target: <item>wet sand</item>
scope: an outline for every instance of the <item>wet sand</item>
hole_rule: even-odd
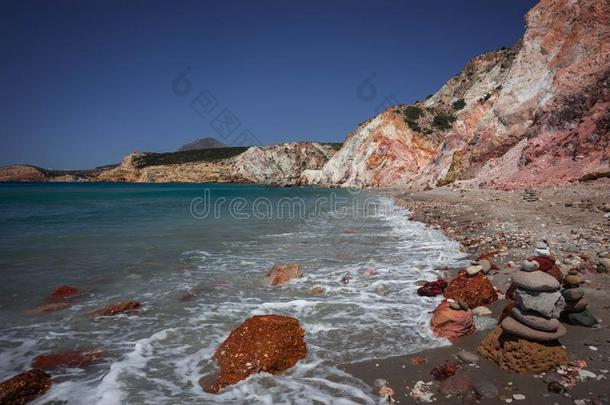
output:
[[[579,382],[565,394],[550,393],[541,375],[516,374],[502,370],[493,362],[481,357],[475,365],[464,364],[455,357],[460,348],[476,354],[478,345],[490,330],[479,331],[476,335],[460,338],[450,346],[433,349],[407,355],[346,365],[341,368],[375,387],[375,379],[385,379],[394,392],[394,399],[400,403],[415,403],[408,393],[418,380],[426,382],[435,381],[430,371],[448,361],[461,365],[458,373],[465,373],[475,384],[484,380],[498,387],[498,399],[478,400],[471,394],[464,397],[446,397],[436,392],[434,403],[442,404],[465,403],[497,403],[510,401],[513,394],[524,394],[526,399],[511,402],[529,404],[539,403],[578,404],[582,400],[587,404],[607,404],[610,400],[610,375],[606,374],[610,368],[610,275],[594,271],[597,252],[610,251],[610,218],[603,217],[610,208],[610,179],[601,179],[591,182],[526,192],[522,191],[509,192],[462,187],[444,188],[415,193],[391,191],[397,202],[411,211],[414,220],[421,221],[441,230],[449,237],[458,241],[473,258],[486,254],[493,254],[491,260],[499,269],[490,273],[488,277],[501,293],[506,291],[511,273],[518,270],[519,263],[530,255],[536,242],[545,239],[558,260],[576,256],[590,268],[583,274],[585,294],[590,303],[589,309],[600,322],[595,328],[588,328],[566,325],[569,334],[559,341],[566,347],[569,361],[586,360],[585,369],[594,373],[597,378]],[[501,299],[490,306],[495,320],[509,300]],[[428,361],[416,366],[410,361],[416,356],[422,356]],[[445,269],[447,280],[457,274],[457,269]],[[564,273],[572,266],[561,264]]]

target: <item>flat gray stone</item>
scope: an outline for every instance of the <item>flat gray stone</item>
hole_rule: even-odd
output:
[[[560,284],[557,279],[547,273],[540,271],[533,271],[529,272],[525,271],[519,271],[514,273],[512,277],[513,284],[518,288],[522,288],[534,291],[555,291],[560,288]]]
[[[511,334],[525,339],[537,341],[552,341],[563,337],[567,332],[566,328],[560,323],[557,332],[545,332],[533,329],[521,323],[509,316],[504,319],[500,325],[503,330]]]
[[[571,302],[580,300],[584,295],[584,290],[581,288],[567,288],[563,290],[562,289],[562,294],[564,297],[566,301],[571,301]]]
[[[559,291],[552,292],[538,291],[532,291],[519,288],[516,288],[514,294],[515,301],[522,309],[535,311],[548,318],[558,318],[565,307],[565,300]]]
[[[511,312],[511,316],[518,321],[531,328],[542,331],[547,332],[556,332],[558,329],[560,323],[558,319],[554,318],[547,318],[536,312],[532,311],[521,310],[518,306],[514,306]]]

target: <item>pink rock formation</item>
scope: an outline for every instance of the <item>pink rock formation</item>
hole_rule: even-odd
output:
[[[486,53],[472,59],[460,74],[450,80],[435,94],[423,103],[407,106],[393,107],[361,125],[350,135],[342,148],[320,171],[304,171],[304,182],[352,187],[405,186],[422,187],[447,184],[460,180],[470,180],[473,184],[512,189],[536,185],[549,185],[610,174],[610,24],[610,3],[596,0],[543,0],[526,15],[527,28],[522,41],[512,48]]]

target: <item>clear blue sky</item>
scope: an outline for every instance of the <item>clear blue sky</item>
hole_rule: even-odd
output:
[[[216,1],[54,0],[0,0],[0,164],[27,163],[53,168],[85,168],[118,161],[130,151],[170,151],[193,139],[211,136],[233,145],[243,141],[235,138],[247,129],[263,144],[300,140],[339,142],[360,122],[371,116],[388,96],[400,103],[410,103],[436,91],[450,77],[458,73],[469,59],[484,51],[513,45],[524,32],[524,15],[536,2],[527,0],[503,1],[474,0],[466,2],[444,1]],[[219,133],[212,127],[215,119],[226,107],[241,123]],[[357,89],[370,74],[377,93],[369,93],[370,87]],[[190,88],[184,80],[173,81],[186,70]]]

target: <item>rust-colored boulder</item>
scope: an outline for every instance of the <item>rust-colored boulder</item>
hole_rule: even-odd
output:
[[[63,301],[67,299],[75,298],[83,294],[79,289],[69,286],[65,285],[55,289],[52,293],[48,295],[47,299],[50,301]]]
[[[296,263],[288,263],[286,264],[278,264],[274,265],[267,275],[268,284],[273,286],[278,285],[284,284],[293,279],[298,278],[302,276],[300,265]]]
[[[568,364],[568,360],[566,351],[558,341],[546,342],[536,342],[519,338],[503,331],[501,327],[497,327],[485,337],[479,346],[478,351],[481,355],[495,362],[503,369],[521,373],[538,373],[545,372],[558,366]]]
[[[427,296],[432,297],[437,296],[442,294],[444,290],[447,286],[447,282],[443,279],[439,279],[433,282],[427,282],[417,289],[417,294],[420,296]]]
[[[70,304],[66,302],[55,302],[41,305],[37,307],[27,311],[27,314],[32,315],[39,315],[47,313],[54,312],[68,308]]]
[[[482,272],[477,273],[471,276],[464,271],[460,271],[456,277],[449,281],[448,285],[444,292],[444,297],[453,299],[456,301],[463,300],[471,309],[480,306],[484,306],[493,303],[498,299],[498,295],[490,281]]]
[[[0,384],[0,404],[5,405],[22,405],[32,401],[45,393],[51,387],[51,376],[43,370],[37,369],[32,369],[21,373],[1,383]]]
[[[555,262],[555,258],[551,257],[532,257],[527,260],[539,262],[539,270],[545,272],[549,274],[555,278],[561,283],[563,283],[563,278],[564,278],[563,274],[560,269]]]
[[[228,337],[220,346],[214,354],[214,358],[218,363],[220,370],[215,380],[210,384],[206,384],[203,380],[199,382],[206,392],[216,393],[226,386],[236,383],[255,373],[262,372],[277,374],[294,366],[298,361],[306,356],[307,349],[304,339],[304,332],[298,320],[289,316],[277,315],[263,315],[250,317],[236,329],[232,331]]]
[[[430,325],[433,332],[436,336],[446,338],[450,340],[454,340],[462,336],[474,334],[476,333],[476,329],[473,318],[472,312],[469,310],[455,310],[451,309],[447,301],[444,301],[434,310]]]
[[[49,370],[60,368],[82,368],[97,361],[102,359],[104,356],[104,352],[100,350],[92,351],[86,352],[78,351],[54,353],[40,355],[35,357],[32,362],[32,367]]]
[[[125,302],[117,302],[91,312],[90,315],[93,317],[107,316],[111,316],[123,313],[130,313],[138,311],[142,306],[139,302],[133,301],[127,301]]]

